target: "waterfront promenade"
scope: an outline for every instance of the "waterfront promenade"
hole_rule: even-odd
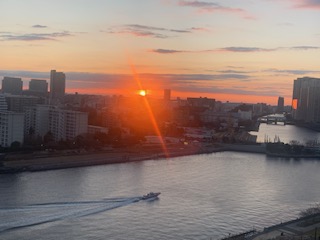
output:
[[[253,145],[239,144],[223,144],[215,145],[209,144],[203,145],[198,143],[185,145],[181,143],[177,144],[170,144],[166,146],[166,153],[160,145],[143,145],[127,148],[118,148],[96,151],[81,151],[73,150],[49,152],[39,152],[19,154],[8,154],[1,162],[0,173],[7,173],[27,171],[37,171],[46,170],[67,168],[119,163],[168,158],[182,156],[211,153],[215,152],[230,151],[260,153],[265,154],[265,146],[258,144]]]
[[[237,234],[232,235],[219,240],[316,240],[320,239],[320,213],[316,214],[303,217],[299,218],[282,223],[267,227],[264,228],[263,231],[256,231],[255,229],[244,232]]]
[[[311,215],[306,217],[300,218],[265,228],[263,231],[250,238],[252,240],[262,240],[275,239],[284,240],[288,239],[289,240],[302,239],[309,240],[313,239],[317,240],[320,239],[320,214]]]

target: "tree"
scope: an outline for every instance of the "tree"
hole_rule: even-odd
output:
[[[17,141],[13,141],[15,142],[12,142],[10,147],[12,148],[10,149],[16,149],[20,148],[21,144],[21,143]]]
[[[302,144],[297,140],[291,140],[289,143],[290,145],[295,146],[301,146]]]
[[[53,135],[51,131],[49,131],[44,135],[43,139],[44,143],[48,143],[53,141]]]
[[[299,214],[300,217],[305,217],[310,216],[316,214],[320,214],[320,203],[316,203],[315,205],[306,209],[301,211]]]
[[[110,127],[107,135],[108,137],[111,141],[117,141],[121,140],[121,137],[122,133],[121,132],[121,128],[117,127],[111,127],[111,129]]]

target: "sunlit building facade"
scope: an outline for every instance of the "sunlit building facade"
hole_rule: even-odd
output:
[[[320,123],[320,78],[303,77],[298,79],[294,80],[293,93],[293,99],[292,104],[293,112],[292,112],[294,120],[300,121],[316,123]]]

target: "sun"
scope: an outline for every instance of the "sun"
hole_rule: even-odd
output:
[[[146,96],[147,93],[146,90],[139,90],[139,95],[142,96]]]

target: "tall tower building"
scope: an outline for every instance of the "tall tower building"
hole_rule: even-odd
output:
[[[303,77],[298,79],[294,80],[292,105],[293,111],[292,113],[295,120],[307,122],[320,122],[320,78]]]
[[[166,101],[170,101],[171,97],[171,90],[169,89],[164,89],[164,100]]]
[[[8,77],[4,77],[2,81],[2,92],[4,93],[8,93],[17,95],[21,95],[22,93],[23,83],[21,79],[21,78]]]
[[[278,99],[277,112],[278,113],[283,113],[284,109],[284,98],[283,97],[279,97]]]
[[[62,72],[56,72],[56,70],[51,70],[50,79],[50,99],[55,100],[60,100],[64,97],[65,93],[66,78],[64,73]]]

